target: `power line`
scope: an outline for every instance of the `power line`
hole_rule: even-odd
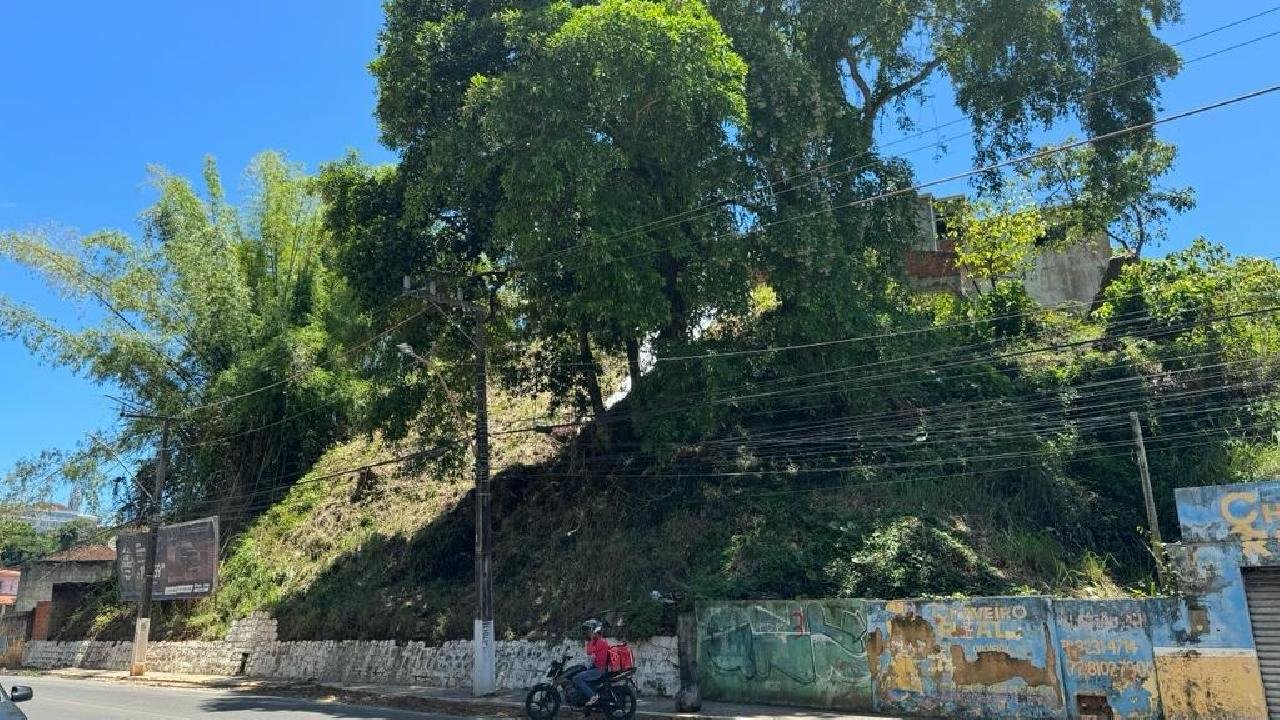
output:
[[[806,458],[823,457],[831,459],[845,455],[871,454],[902,450],[927,450],[934,447],[1003,443],[1011,440],[1042,441],[1054,434],[1074,434],[1105,429],[1109,420],[1121,429],[1133,402],[1123,397],[1106,405],[1104,409],[1116,409],[1110,416],[1093,414],[1080,418],[1065,417],[1056,423],[1046,419],[1038,423],[1027,423],[1026,429],[1003,432],[1011,418],[1007,416],[992,426],[983,423],[997,418],[977,418],[974,425],[934,426],[928,429],[929,435],[950,432],[958,437],[918,440],[887,441],[890,435],[853,435],[846,437],[819,435],[794,438],[793,445],[781,447],[753,443],[750,437],[737,438],[727,437],[719,440],[680,445],[699,458],[707,460],[762,462],[780,460],[790,463]],[[665,461],[654,453],[631,452],[583,459],[574,462],[575,468],[618,476],[601,469],[615,466],[619,457],[631,462],[645,460],[659,464]],[[1220,392],[1272,388],[1276,381],[1247,381],[1205,390],[1197,390],[1171,394],[1156,399],[1163,402],[1206,398]],[[1188,411],[1169,413],[1151,411],[1162,417],[1181,417],[1199,413],[1207,417],[1214,413],[1242,409],[1231,405],[1219,405]],[[729,450],[749,451],[749,455],[733,458],[720,458],[707,451],[719,447]],[[813,446],[838,442],[848,446],[836,451],[818,449]],[[577,476],[576,472],[560,473],[544,470],[539,473],[545,476]],[[902,434],[909,434],[914,428],[904,427]],[[1008,408],[1011,413],[1019,408]]]
[[[817,488],[794,488],[753,493],[733,493],[717,498],[735,500],[774,495],[834,491],[897,484],[927,482],[948,478],[1005,473],[1015,470],[1043,466],[1045,461],[1060,461],[1069,464],[1098,458],[1098,451],[1110,448],[1129,447],[1131,441],[1126,438],[1058,452],[1042,449],[993,454],[984,456],[964,456],[922,461],[887,462],[830,467],[808,467],[792,469],[763,468],[758,470],[731,472],[688,472],[680,471],[646,474],[604,473],[611,479],[660,480],[680,480],[743,477],[760,477],[781,475],[793,477],[811,474],[848,473],[858,471],[905,470],[984,461],[1001,461],[998,466],[987,468],[966,468],[963,472],[895,478],[881,481],[857,482]],[[1256,429],[1273,430],[1275,422],[1260,422],[1229,429],[1209,429],[1170,434],[1152,438],[1151,444],[1153,451],[1167,451],[1191,447],[1205,447],[1207,442],[1198,442],[1169,445],[1170,441],[1215,437],[1229,432]],[[294,505],[303,502],[314,502],[312,498],[286,498],[272,504]],[[1012,466],[1002,461],[1021,458],[1042,458],[1037,462]],[[580,473],[549,473],[540,471],[540,475],[555,477],[580,477],[591,470]],[[1118,457],[1130,454],[1128,449],[1100,457]],[[353,474],[357,469],[331,473],[328,477]],[[249,514],[259,508],[246,509],[235,517]],[[403,460],[393,459],[380,464],[389,464]],[[1117,421],[1115,428],[1121,429],[1122,422]]]
[[[1032,462],[1019,465],[1007,466],[945,475],[897,478],[878,481],[843,483],[839,485],[730,494],[726,498],[734,500],[785,495],[819,493],[865,489],[872,487],[916,483],[931,483],[942,479],[959,478],[977,478],[982,476],[1043,467],[1043,462]],[[1132,452],[1128,450],[1106,453],[1095,453],[1087,450],[1066,461],[1097,460],[1130,456]],[[1167,451],[1183,449],[1208,447],[1208,443],[1204,442],[1185,443],[1161,446],[1156,446],[1157,441],[1152,441],[1154,451]]]
[[[709,398],[695,403],[669,407],[638,415],[647,419],[662,417],[696,408],[772,398],[789,397],[793,399],[826,395],[851,389],[882,386],[883,382],[908,373],[933,372],[984,364],[995,361],[1125,339],[1144,339],[1146,335],[1117,335],[1059,343],[1047,343],[1027,348],[988,355],[978,355],[972,358],[926,367],[910,367],[869,376],[860,376],[853,380],[836,380],[809,384],[788,389]],[[1161,335],[1233,319],[1271,313],[1280,310],[1279,306],[1228,314],[1155,329],[1150,334]],[[823,373],[860,371],[889,363],[904,364],[915,360],[946,355],[949,351],[945,349],[930,353],[851,366]],[[1150,318],[1145,315],[1120,324],[1133,324]],[[629,418],[616,418],[606,422],[623,422]]]
[[[1221,102],[1176,115],[1093,138],[1081,142],[1076,145],[1112,138],[1124,133],[1178,119],[1202,112],[1220,107],[1273,91],[1275,87],[1260,91]],[[216,408],[237,400],[245,398],[287,383],[310,372],[309,370],[294,373],[283,379],[237,395],[193,407],[186,412],[190,414],[201,410]],[[1280,5],[1270,8],[1219,26],[1184,39],[1172,44],[1175,47],[1183,44],[1192,42],[1275,12],[1280,9]],[[1183,62],[1189,64],[1233,50],[1274,36],[1277,33],[1269,33]],[[828,162],[801,173],[770,184],[769,187],[773,187],[781,183],[793,181],[798,178],[855,158],[860,155],[855,155],[848,158]],[[348,354],[389,334],[418,315],[415,314],[345,351]],[[1020,161],[1018,158],[1006,162],[980,169],[964,174],[922,184],[910,189],[918,189],[979,173],[988,171],[993,168]],[[961,119],[925,130],[915,135],[899,139],[890,143],[878,146],[879,150],[919,136],[927,134],[965,120]],[[1083,97],[1087,97],[1112,90],[1123,85],[1151,75],[1130,79],[1119,84],[1092,91]],[[731,353],[722,353],[718,355],[724,357],[740,354],[748,354],[758,352],[770,352],[770,349],[739,351]],[[691,211],[689,211],[645,224],[626,232],[632,232],[644,229],[654,223],[680,216]],[[658,358],[657,362],[668,362],[678,360],[691,359],[687,356],[672,358]],[[870,202],[890,196],[882,194],[881,196],[869,198],[857,202],[857,204]],[[129,323],[127,319],[122,317],[126,325],[141,336],[141,331]],[[1151,55],[1152,51],[1129,59],[1126,63]],[[251,430],[226,437],[238,437],[248,434]],[[301,417],[315,410],[311,410],[291,417]],[[160,353],[168,363],[172,361],[166,354]],[[275,426],[284,422],[278,421],[265,427]],[[199,444],[211,444],[217,441],[207,441]],[[831,343],[846,342],[848,341],[830,341]],[[906,190],[900,190],[893,193],[900,193]],[[770,224],[777,224],[781,221],[776,221]],[[119,317],[120,314],[111,308]],[[1039,155],[1031,155],[1032,159]],[[1059,151],[1068,148],[1058,148]]]
[[[1223,391],[1265,386],[1267,382],[1246,381],[1207,389],[1197,389],[1180,393],[1169,393],[1159,399],[1165,402],[1196,397]],[[333,472],[312,478],[307,478],[294,485],[306,485],[343,475],[355,473],[369,468],[402,462],[422,456],[422,453],[415,453],[381,462]],[[1062,425],[1062,430],[1082,430],[1101,425],[1108,420],[1116,420],[1118,424],[1126,416],[1123,412],[1115,415],[1095,415]],[[857,450],[862,451],[900,447],[919,449],[920,442],[876,443],[861,441]],[[1008,433],[999,437],[981,436],[945,441],[953,444],[957,442],[991,442],[1011,439]],[[1197,411],[1187,411],[1175,413],[1155,413],[1162,417],[1195,413],[1207,416],[1215,410],[1227,409],[1232,406],[1223,406],[1219,408],[1203,408]],[[971,435],[984,430],[985,426],[970,426],[958,428],[953,432],[966,432]],[[600,464],[597,462],[579,463],[586,471],[591,472],[590,466]],[[1091,398],[1087,395],[1076,398],[1079,402],[1096,400],[1098,396]],[[261,495],[265,493],[276,494],[277,488],[270,488],[254,495]],[[768,455],[757,454],[753,460],[761,461],[769,459]],[[1235,363],[1222,363],[1218,365],[1225,366],[1241,363],[1256,362],[1251,359]],[[1042,428],[1041,433],[1055,429],[1046,422]],[[744,447],[751,447],[751,438],[744,438],[745,443],[739,443]],[[1128,405],[1128,400],[1123,399],[1110,405]],[[542,475],[563,475],[564,473],[541,471]],[[1183,372],[1202,371],[1210,368],[1190,368]],[[792,459],[806,456],[792,453],[785,457]],[[930,432],[944,432],[947,428],[932,428]],[[1032,440],[1035,433],[1018,434]],[[1149,378],[1131,377],[1123,380],[1146,380]],[[1102,407],[1095,404],[1090,410],[1095,413]],[[832,456],[828,451],[809,454]],[[727,438],[719,442],[734,442],[735,438]],[[1087,388],[1078,387],[1069,389],[1079,391]],[[241,497],[241,504],[245,503],[249,498]],[[288,476],[278,476],[271,481],[282,479]],[[431,452],[438,453],[441,446]],[[1007,412],[1012,408],[1000,408]],[[575,476],[580,473],[568,473]]]
[[[349,469],[307,480],[306,482],[316,482],[343,474],[354,472],[358,472],[364,469],[368,469],[363,467]],[[380,464],[388,464],[392,462],[401,462],[414,457],[420,457],[422,453],[415,453],[415,454]],[[1228,318],[1216,318],[1189,324],[1196,325],[1207,324]],[[273,483],[286,478],[288,475],[265,479],[265,481]],[[1246,312],[1234,314],[1240,316],[1253,314],[1259,311],[1246,311]],[[1065,390],[1079,393],[1085,388],[1069,388]],[[265,490],[264,492],[274,494],[277,492],[277,488],[273,487]],[[1208,368],[1190,368],[1188,371],[1203,370]],[[1159,332],[1168,332],[1169,328],[1162,328]],[[296,477],[304,477],[305,473],[293,475]],[[1048,398],[1046,402],[1052,402],[1055,398]],[[1179,359],[1175,357],[1167,359],[1167,361]],[[722,440],[721,443],[728,442],[727,440]],[[1058,346],[1051,346],[1053,350]],[[749,445],[750,439],[746,438]],[[1127,381],[1127,378],[1120,381]]]

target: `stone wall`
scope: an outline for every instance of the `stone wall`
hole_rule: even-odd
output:
[[[155,671],[219,675],[243,674],[255,677],[334,683],[366,683],[444,687],[465,687],[471,682],[471,641],[456,641],[437,646],[419,642],[373,641],[277,641],[275,619],[257,613],[232,625],[224,641],[150,643],[148,650],[148,666]],[[37,668],[73,667],[114,670],[128,669],[133,643],[85,641],[61,642],[44,641],[27,643],[23,664]],[[533,641],[501,641],[497,643],[498,688],[523,690],[541,681],[551,662],[565,654],[581,658],[582,650],[578,643],[553,644]],[[636,680],[643,694],[667,696],[679,689],[675,638],[660,637],[632,645],[637,667]]]
[[[73,667],[110,670],[127,670],[130,664],[133,642],[63,641],[33,641],[26,644],[24,665],[37,668],[56,668]],[[233,675],[239,669],[240,655],[225,641],[190,641],[186,642],[159,642],[149,644],[148,663],[152,669],[167,672],[218,675]]]

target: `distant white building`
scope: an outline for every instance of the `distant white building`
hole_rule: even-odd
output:
[[[86,519],[98,525],[98,517],[80,511],[81,495],[78,488],[74,488],[66,505],[55,503],[41,503],[21,513],[21,518],[30,524],[38,532],[47,532],[74,520]]]
[[[37,532],[46,532],[57,528],[71,521],[81,519],[87,519],[97,524],[99,520],[96,516],[70,509],[65,506],[55,504],[51,504],[47,507],[42,507],[23,512],[21,516],[26,522],[30,523]]]

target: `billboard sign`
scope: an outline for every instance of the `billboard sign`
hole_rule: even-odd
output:
[[[152,598],[156,600],[190,599],[209,596],[215,589],[218,563],[219,531],[217,516],[199,520],[161,527],[159,532]],[[121,534],[117,541],[117,557],[120,598],[126,601],[140,600],[144,583],[147,533]]]

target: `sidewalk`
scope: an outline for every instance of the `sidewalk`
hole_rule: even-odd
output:
[[[42,672],[54,677],[110,682],[127,682],[170,687],[200,687],[290,693],[316,691],[330,701],[380,705],[484,717],[523,717],[524,691],[504,691],[487,698],[473,698],[466,689],[448,689],[394,685],[306,683],[294,681],[152,672],[141,678],[132,678],[124,671],[61,669]],[[788,720],[898,720],[887,716],[846,714],[780,706],[750,705],[704,701],[702,710],[697,714],[675,713],[673,698],[640,697],[635,717],[650,720],[755,720],[767,718]],[[574,718],[576,713],[561,711],[562,718]]]

